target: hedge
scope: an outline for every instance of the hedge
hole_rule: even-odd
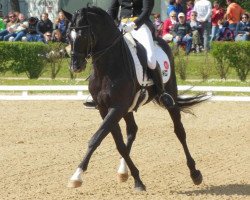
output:
[[[37,79],[44,72],[46,67],[49,67],[51,72],[51,78],[55,79],[62,66],[62,55],[58,52],[64,48],[66,44],[56,43],[50,43],[47,45],[43,43],[37,42],[33,43],[29,42],[0,42],[0,73],[3,72],[10,71],[17,74],[24,73],[31,79]],[[228,72],[229,68],[234,68],[236,71],[241,81],[246,81],[247,76],[250,68],[250,42],[213,42],[212,45],[211,54],[215,59],[216,67],[218,72],[221,79],[227,79]],[[176,69],[180,74],[180,78],[184,80],[186,79],[187,75],[186,69],[189,62],[189,57],[181,54],[175,55]],[[208,77],[211,63],[208,62],[208,57],[205,56],[204,64],[200,68],[200,74],[203,80],[206,80]],[[74,78],[74,74],[71,74],[71,78]]]
[[[0,42],[0,72],[12,71],[14,73],[18,74],[23,73],[27,73],[28,78],[32,79],[36,79],[40,77],[44,70],[47,65],[51,65],[51,77],[54,79],[61,67],[60,64],[62,57],[60,50],[65,48],[66,44],[58,43],[49,43],[48,45],[40,42]]]
[[[219,70],[220,77],[226,79],[226,75],[229,67],[235,68],[236,71],[238,76],[241,81],[246,81],[246,79],[250,69],[250,42],[248,41],[234,42],[226,42],[222,41],[224,42],[213,42],[211,52],[212,56],[216,59],[217,66],[218,72]]]
[[[0,42],[0,71],[4,72],[7,71],[11,71],[17,74],[19,74],[25,72],[30,79],[35,79],[39,77],[43,71],[44,68],[46,64],[46,62],[42,55],[46,54],[47,51],[48,53],[49,48],[45,44],[37,42],[38,43],[33,43],[13,42]]]

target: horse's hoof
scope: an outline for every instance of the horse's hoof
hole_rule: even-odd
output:
[[[135,190],[140,192],[145,191],[146,191],[146,186],[142,184],[143,185],[137,186],[135,186]]]
[[[200,171],[198,169],[195,173],[191,174],[191,178],[192,178],[194,184],[196,185],[200,185],[202,183],[203,177]]]
[[[128,173],[122,174],[118,173],[117,176],[117,177],[118,182],[122,183],[120,182],[126,182],[127,181],[129,176],[128,177]]]
[[[67,187],[70,188],[76,188],[81,186],[82,185],[82,181],[76,180],[69,180]]]
[[[135,190],[140,191],[146,191],[146,186],[140,181],[136,181],[135,184]]]

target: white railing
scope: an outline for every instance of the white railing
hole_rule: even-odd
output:
[[[88,86],[86,85],[73,86],[67,85],[69,86],[63,86],[59,85],[61,86],[0,86],[0,100],[84,100],[86,101],[89,97],[91,100],[91,96],[88,93]],[[76,91],[76,95],[70,94],[62,94],[62,92],[68,92],[71,91]],[[42,94],[29,94],[29,92],[42,92]],[[45,93],[46,91],[50,91],[50,93]],[[18,95],[17,92],[21,92]]]
[[[0,86],[0,100],[81,100],[85,101],[88,99],[92,99],[88,92],[88,86],[84,85],[72,86],[63,86],[58,86]],[[235,87],[213,86],[192,86],[187,85],[183,86],[178,86],[179,91],[187,90],[205,92],[213,93],[214,92],[231,92],[238,93],[236,92],[246,93],[250,93],[250,87]],[[209,100],[220,101],[250,101],[250,96],[240,96],[234,95],[236,96],[212,96]],[[40,91],[42,93],[36,94],[29,94],[31,91],[36,93]],[[66,94],[70,91],[76,92],[76,94]],[[49,90],[49,93],[44,93]]]

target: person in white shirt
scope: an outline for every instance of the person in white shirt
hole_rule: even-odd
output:
[[[197,0],[195,3],[194,8],[193,10],[197,12],[197,21],[199,21],[202,25],[203,38],[203,42],[204,50],[207,51],[209,50],[209,38],[211,31],[211,23],[212,7],[211,2],[207,0]]]

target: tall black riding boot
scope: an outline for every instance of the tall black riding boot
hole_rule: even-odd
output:
[[[161,70],[159,65],[158,63],[158,61],[155,69],[150,69],[153,81],[156,87],[157,93],[157,94],[159,97],[160,103],[164,105],[166,108],[170,108],[174,106],[175,104],[174,100],[171,95],[165,92],[164,89],[164,85],[163,83]]]

